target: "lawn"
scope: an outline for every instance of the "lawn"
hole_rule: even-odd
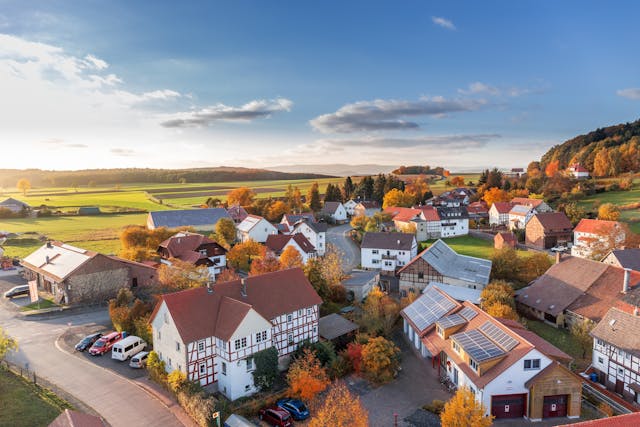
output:
[[[563,329],[556,328],[541,321],[533,320],[528,319],[526,322],[527,328],[575,359],[574,362],[579,370],[584,370],[589,364],[591,360],[582,358],[582,349],[578,340],[567,331]],[[586,353],[590,356],[590,351]]]
[[[72,407],[67,402],[63,401],[50,391],[39,387],[27,382],[20,377],[0,368],[0,427],[8,426],[46,426],[61,413],[63,409]]]
[[[52,301],[47,299],[43,299],[41,298],[39,302],[32,303],[24,306],[20,308],[20,311],[26,311],[37,310],[55,307],[60,307]]]
[[[441,239],[450,247],[459,254],[464,255],[487,259],[491,258],[494,252],[494,245],[493,241],[474,237],[470,235],[463,236]],[[420,242],[419,250],[422,251],[432,244],[435,240],[432,239],[424,242]],[[517,254],[522,257],[527,257],[535,253],[534,251],[527,251],[517,250]]]
[[[602,204],[607,203],[611,203],[619,206],[640,202],[640,186],[636,183],[635,188],[629,191],[614,191],[595,194],[584,198],[579,201],[577,204],[587,210],[597,212],[598,207]],[[640,233],[640,209],[629,210],[621,211],[621,220],[629,222],[631,228],[635,233]]]

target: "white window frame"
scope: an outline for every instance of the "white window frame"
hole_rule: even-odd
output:
[[[206,371],[207,371],[206,367],[206,363],[199,363],[198,368],[199,374],[202,375],[206,375]]]
[[[199,340],[197,344],[199,353],[200,352],[203,352],[205,349],[205,344],[204,340]]]

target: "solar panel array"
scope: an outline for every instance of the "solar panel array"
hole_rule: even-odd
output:
[[[509,335],[497,326],[491,322],[487,321],[478,329],[493,341],[508,352],[518,345],[519,341]]]
[[[479,363],[483,361],[491,359],[504,354],[506,352],[490,340],[484,335],[474,328],[473,330],[459,333],[451,336],[452,339],[456,341],[473,360]]]
[[[460,325],[464,324],[467,322],[464,317],[463,317],[458,314],[453,314],[440,319],[436,322],[441,328],[446,329]]]
[[[432,288],[427,288],[423,294],[415,301],[403,310],[405,314],[415,325],[421,332],[433,324],[457,305],[438,291]]]
[[[468,321],[472,320],[475,316],[476,318],[477,313],[475,310],[470,307],[464,307],[458,314],[465,318]]]

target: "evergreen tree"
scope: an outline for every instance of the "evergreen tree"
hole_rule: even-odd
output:
[[[307,199],[309,206],[312,211],[316,212],[320,211],[321,207],[320,195],[319,190],[318,182],[314,182],[309,190]]]
[[[344,183],[342,193],[343,191],[344,200],[349,200],[352,196],[353,192],[354,194],[355,187],[350,176],[346,177],[346,178]]]

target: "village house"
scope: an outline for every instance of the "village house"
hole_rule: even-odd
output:
[[[618,308],[610,308],[602,319],[590,333],[593,338],[592,367],[596,369],[598,377],[598,382],[605,386],[610,390],[640,405],[640,313],[636,307],[629,310],[625,311]]]
[[[528,198],[520,197],[516,197],[511,200],[512,204],[527,206],[535,209],[537,213],[553,212],[553,210],[544,200],[540,199]]]
[[[498,250],[505,248],[515,249],[517,245],[517,240],[514,234],[510,232],[499,232],[494,237],[494,248]]]
[[[346,201],[343,205],[347,213],[347,215],[352,216],[356,216],[354,212],[355,207],[359,204],[354,199],[349,199],[351,200]]]
[[[149,212],[147,219],[147,229],[154,229],[164,227],[168,228],[191,227],[197,230],[204,231],[213,231],[218,221],[223,218],[231,219],[226,209],[222,208],[204,208],[202,209],[170,210]]]
[[[572,224],[563,212],[550,212],[548,213],[539,213],[534,215],[527,223],[525,227],[525,241],[526,245],[541,249],[548,249],[560,245],[565,245],[572,241]]]
[[[341,224],[347,221],[347,212],[343,205],[339,202],[329,201],[324,203],[319,215],[325,216],[329,218],[337,224]]]
[[[456,189],[444,192],[438,196],[434,197],[428,201],[428,204],[436,206],[452,207],[456,207],[465,206],[469,204],[471,197],[475,194],[474,190],[467,188],[462,188],[456,188]]]
[[[536,209],[530,206],[526,205],[514,205],[509,212],[509,216],[508,229],[513,230],[524,229],[527,223],[531,217],[537,213]]]
[[[24,269],[24,277],[30,282],[36,282],[38,290],[52,295],[56,303],[71,305],[104,302],[115,297],[121,288],[134,288],[138,286],[150,286],[156,283],[156,269],[147,265],[79,248],[59,242],[48,242],[23,259],[21,264]]]
[[[475,289],[482,289],[489,283],[492,261],[458,254],[442,240],[438,240],[414,258],[398,271],[400,290],[405,292],[410,291],[421,291],[431,282],[435,282]]]
[[[308,260],[317,256],[317,253],[314,247],[302,233],[298,233],[291,235],[286,235],[280,234],[268,236],[265,245],[268,253],[278,258],[287,247],[293,247],[301,256],[303,264],[307,264]]]
[[[312,212],[304,212],[306,213],[292,214],[284,214],[280,222],[281,224],[285,224],[292,230],[299,221],[317,222],[315,216]]]
[[[462,206],[458,207],[439,206],[437,209],[437,213],[440,219],[440,233],[439,238],[455,237],[469,234],[469,219],[466,207]]]
[[[580,416],[582,380],[563,365],[571,362],[571,357],[514,321],[494,318],[468,301],[461,303],[450,297],[435,286],[430,286],[418,299],[401,311],[404,334],[419,354],[431,360],[433,369],[453,383],[455,387],[468,387],[486,410],[486,415],[492,415],[498,419],[507,418],[526,418],[532,421],[539,421],[546,418],[563,417],[576,418]]]
[[[585,179],[589,178],[590,174],[588,170],[578,163],[576,163],[572,165],[567,169],[569,173],[573,178],[578,179]]]
[[[391,216],[394,226],[397,231],[408,233],[415,233],[417,241],[422,241],[427,240],[430,232],[439,233],[440,219],[435,208],[431,206],[424,210],[416,208],[398,207],[386,207],[383,212]],[[429,215],[429,221],[424,214]]]
[[[227,211],[229,215],[236,225],[242,222],[248,215],[247,211],[241,206],[239,204],[235,204],[228,207]]]
[[[610,251],[603,259],[602,262],[608,264],[616,266],[623,268],[628,268],[640,272],[640,248],[626,248],[624,249],[618,249]]]
[[[296,222],[291,233],[294,234],[302,233],[315,248],[318,256],[324,256],[326,249],[326,233],[328,229],[328,225],[324,222],[317,222],[304,219]]]
[[[508,172],[505,172],[505,175],[510,178],[519,178],[525,173],[524,168],[510,168],[512,169]]]
[[[471,202],[467,207],[467,210],[470,220],[478,221],[489,218],[489,211],[486,202],[483,201]]]
[[[150,318],[154,342],[154,349],[165,364],[166,372],[178,370],[184,373],[188,379],[221,393],[231,400],[250,395],[257,391],[252,374],[255,368],[254,356],[257,352],[273,347],[277,348],[281,370],[287,364],[291,354],[303,341],[318,342],[319,307],[322,301],[300,268],[294,268],[203,287],[162,295]]]
[[[576,226],[573,231],[574,235],[573,244],[570,255],[585,258],[595,258],[600,259],[611,250],[616,248],[623,244],[626,237],[625,232],[620,223],[616,221],[609,221],[593,219],[582,219]]]
[[[249,214],[240,224],[237,225],[237,240],[240,242],[245,242],[249,240],[252,240],[256,242],[262,243],[266,242],[268,236],[271,235],[278,234],[277,228],[263,217]]]
[[[10,210],[12,213],[17,214],[24,212],[28,212],[31,210],[31,206],[26,203],[13,198],[8,198],[0,202],[0,209],[4,208]]]
[[[353,216],[362,216],[371,217],[380,211],[380,205],[375,201],[360,201],[354,208],[354,212]]]
[[[623,307],[627,305],[626,300],[640,293],[640,272],[630,270],[582,258],[557,254],[556,263],[528,286],[517,291],[515,297],[517,307],[520,311],[557,327],[570,328],[573,323],[587,319],[593,322],[599,322],[610,307]]]
[[[509,213],[514,205],[509,202],[494,202],[489,209],[489,224],[493,226],[507,226],[509,222]]]
[[[227,250],[216,242],[201,234],[186,232],[180,232],[160,243],[157,252],[161,259],[161,264],[172,266],[172,260],[175,259],[197,266],[202,266],[207,268],[211,280],[215,282],[217,275],[221,273],[226,267],[226,256]]]
[[[414,235],[406,233],[394,233],[370,232],[364,234],[361,246],[361,264],[363,268],[376,269],[380,269],[387,272],[394,272],[396,269],[405,265],[416,255],[418,246]]]

